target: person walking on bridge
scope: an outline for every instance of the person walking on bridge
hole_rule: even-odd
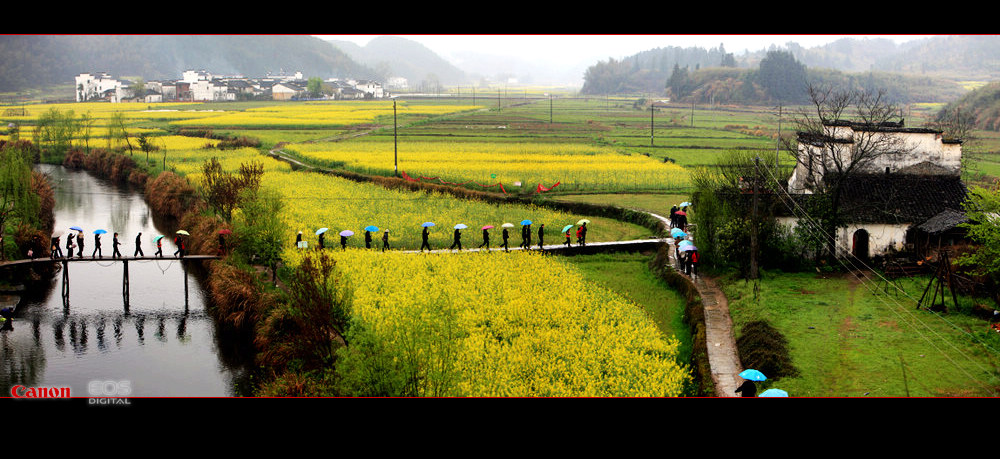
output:
[[[67,257],[72,259],[73,255],[73,250],[75,246],[74,241],[73,243],[74,237],[72,234],[69,234],[67,238],[66,249],[67,247]]]
[[[509,233],[507,228],[504,228],[502,232],[502,238],[503,244],[501,245],[504,249],[505,252],[509,252],[508,247],[508,245]]]
[[[101,247],[100,234],[96,234],[94,235],[95,243],[95,248],[93,252],[92,253],[92,258],[95,258],[95,254],[96,254],[98,258],[103,258]]]
[[[140,232],[139,232],[135,239],[135,251],[133,257],[139,256],[143,256],[144,258],[144,254],[141,248],[141,237],[142,233]]]
[[[83,257],[84,247],[84,239],[82,231],[81,231],[79,232],[78,232],[76,237],[77,241],[78,251],[78,258],[82,258]]]
[[[459,251],[463,250],[462,249],[461,240],[461,233],[459,228],[455,228],[454,233],[454,241],[452,245],[449,249],[452,250],[456,248],[456,245]]]
[[[117,258],[122,257],[122,255],[119,250],[118,246],[121,245],[119,240],[118,238],[118,234],[117,232],[113,234],[113,258]]]
[[[544,224],[539,225],[538,234],[538,242],[539,250],[544,250],[543,248],[544,228]]]
[[[59,237],[57,236],[52,238],[51,249],[50,255],[52,259],[58,258],[62,258],[63,254],[60,246],[61,242]]]

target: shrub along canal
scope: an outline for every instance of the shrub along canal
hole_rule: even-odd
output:
[[[109,232],[101,236],[103,259],[68,264],[69,290],[67,299],[62,296],[62,267],[42,276],[41,287],[26,288],[18,301],[12,327],[0,332],[0,388],[7,397],[12,386],[39,387],[70,387],[73,397],[90,397],[88,386],[95,382],[126,383],[132,397],[187,396],[233,396],[250,395],[244,384],[253,354],[236,338],[227,337],[208,313],[210,298],[200,285],[194,265],[186,270],[173,254],[172,230],[157,225],[140,192],[119,188],[86,172],[69,170],[60,166],[38,165],[39,170],[49,175],[55,192],[55,233],[61,233],[60,244],[65,255],[67,236],[78,233],[69,228],[78,226],[84,230],[83,258],[89,259],[95,249],[94,231],[101,228]],[[127,307],[123,297],[123,262],[111,261],[113,234],[119,232],[120,252],[128,258],[134,254],[136,236],[141,232],[141,248],[147,257],[156,252],[154,237],[163,234],[163,260],[128,261],[129,297]]]

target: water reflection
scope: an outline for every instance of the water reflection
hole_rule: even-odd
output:
[[[9,394],[9,387],[19,383],[28,387],[70,387],[74,396],[88,397],[87,384],[92,381],[129,381],[134,396],[240,396],[235,389],[246,370],[248,358],[239,345],[221,336],[212,319],[205,312],[208,296],[178,259],[128,262],[128,296],[124,297],[123,262],[105,259],[97,261],[60,263],[46,272],[39,267],[35,276],[44,279],[40,287],[26,292],[18,304],[11,330],[0,332],[0,389]],[[51,176],[56,194],[56,230],[68,231],[70,225],[84,228],[88,258],[93,248],[93,230],[100,228],[119,233],[122,254],[130,255],[134,249],[134,237],[141,231],[144,245],[164,231],[157,227],[148,208],[138,195],[117,189],[84,173],[47,166],[40,167]],[[64,275],[68,283],[67,297],[52,292],[63,288]],[[111,251],[111,237],[104,244]]]

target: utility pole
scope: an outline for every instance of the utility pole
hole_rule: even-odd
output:
[[[398,127],[397,118],[396,104],[396,100],[394,97],[393,101],[394,123],[394,171],[396,177],[399,177],[398,166],[398,148],[397,131]]]
[[[758,220],[758,192],[759,194],[758,179],[759,157],[755,157],[754,162],[755,167],[752,180],[752,213],[750,243],[750,267],[749,278],[757,280],[759,276],[758,255],[758,233],[759,229]]]
[[[552,96],[553,95],[549,94],[550,104],[550,126],[553,122],[553,105]]]
[[[654,146],[654,113],[655,109],[652,103],[651,102],[650,111],[650,146]]]
[[[782,107],[783,106],[779,105],[778,126],[778,134],[776,140],[776,148],[775,167],[775,171],[777,171],[780,152],[781,130],[781,121]]]

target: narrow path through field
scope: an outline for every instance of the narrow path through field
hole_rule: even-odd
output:
[[[713,279],[695,275],[692,281],[699,293],[704,307],[708,358],[717,397],[736,397],[735,390],[742,381],[737,374],[742,370],[737,351],[727,299]],[[673,238],[588,243],[587,247],[598,248],[604,247],[627,248],[637,248],[641,246],[663,242],[669,243],[671,263],[676,266]],[[303,167],[322,171],[326,169],[303,163],[283,154],[280,144],[269,152],[278,159],[293,163]],[[553,254],[579,248],[575,246],[568,249],[562,244],[544,245],[545,252]],[[646,211],[642,211],[662,221],[669,229],[670,223],[668,218]],[[448,249],[436,249],[431,252],[456,252]],[[463,252],[477,252],[482,249],[468,248]],[[491,246],[490,251],[504,250]],[[510,247],[510,250],[524,250],[519,247]],[[407,250],[411,253],[420,253],[416,250]],[[535,245],[531,250],[537,250]],[[685,275],[679,270],[680,275]]]

